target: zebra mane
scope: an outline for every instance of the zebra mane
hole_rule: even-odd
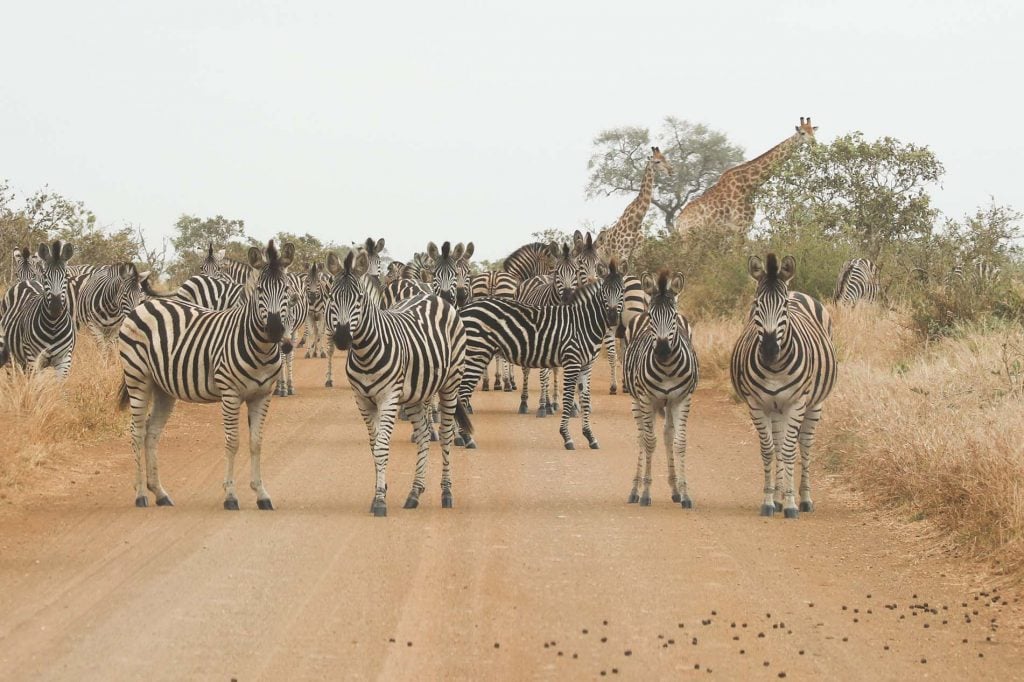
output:
[[[657,289],[658,295],[663,296],[667,294],[669,287],[669,278],[671,274],[670,270],[665,266],[658,271],[657,278]]]
[[[766,274],[769,279],[775,279],[778,277],[779,265],[776,254],[772,253],[768,253],[766,257]]]

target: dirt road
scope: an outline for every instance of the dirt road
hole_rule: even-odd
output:
[[[264,478],[278,510],[260,513],[247,486],[240,485],[241,512],[221,509],[222,445],[217,407],[180,405],[162,442],[162,477],[176,508],[134,508],[133,466],[127,441],[85,452],[73,496],[39,496],[0,513],[0,679],[394,679],[667,678],[670,674],[738,679],[1012,678],[1024,675],[1019,612],[1013,596],[973,589],[963,566],[922,554],[921,545],[883,523],[818,475],[815,512],[795,521],[759,518],[761,475],[754,433],[742,409],[721,392],[699,391],[691,419],[688,473],[696,509],[688,512],[669,502],[663,453],[658,455],[653,507],[626,505],[636,458],[628,397],[606,395],[606,372],[597,371],[595,425],[602,449],[563,451],[555,420],[516,415],[517,397],[501,393],[477,394],[475,422],[480,450],[456,452],[453,465],[455,510],[439,508],[439,453],[433,449],[428,485],[419,510],[400,509],[411,480],[414,455],[406,423],[399,426],[389,472],[389,518],[375,519],[368,512],[374,481],[365,432],[343,375],[336,389],[322,388],[323,361],[296,362],[298,396],[273,401],[264,450]],[[248,458],[240,457],[239,482],[248,480]]]

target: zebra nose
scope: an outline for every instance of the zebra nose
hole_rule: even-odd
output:
[[[266,328],[270,341],[275,343],[280,342],[284,334],[284,327],[281,316],[278,312],[269,314]]]
[[[335,346],[341,350],[348,350],[352,341],[350,326],[346,324],[341,326],[340,324],[335,326],[335,330],[332,337]]]
[[[670,350],[669,344],[667,339],[657,339],[654,350],[655,356],[660,360],[664,360],[669,356]]]
[[[456,299],[457,305],[461,306],[465,304],[468,298],[468,290],[465,288],[458,288],[456,292]]]
[[[281,352],[286,355],[291,353],[293,349],[293,345],[289,339],[285,339],[281,344]]]
[[[759,351],[763,362],[770,363],[777,359],[780,350],[775,333],[770,334],[766,334],[762,340]]]
[[[569,303],[572,295],[572,290],[568,288],[563,288],[561,292],[560,298],[562,303],[565,304]]]
[[[450,303],[455,304],[455,297],[451,291],[442,291],[439,295],[442,299]]]
[[[605,312],[606,314],[606,321],[608,325],[615,325],[618,321],[618,313],[617,309],[607,308]]]

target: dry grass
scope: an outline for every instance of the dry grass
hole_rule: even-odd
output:
[[[720,318],[699,319],[691,323],[693,327],[693,344],[698,356],[700,368],[700,385],[704,388],[712,387],[730,390],[730,359],[733,347],[743,328],[743,320],[739,318]]]
[[[58,472],[53,485],[60,485],[60,471],[74,461],[76,450],[97,440],[124,435],[128,424],[124,416],[116,411],[116,393],[121,381],[120,364],[112,347],[101,351],[90,334],[81,334],[78,339],[68,380],[62,383],[51,369],[38,372],[24,372],[14,369],[0,370],[0,412],[5,416],[0,422],[0,498],[12,496],[42,474]]]
[[[839,474],[870,503],[888,509],[899,518],[930,523],[936,537],[955,552],[989,561],[994,570],[1017,582],[1024,577],[1024,332],[1019,325],[966,329],[951,338],[925,344],[915,335],[907,313],[868,306],[833,311],[835,341],[841,365],[838,385],[826,404],[816,447],[820,463]],[[696,324],[695,338],[704,374],[728,391],[728,357],[741,326],[740,320],[715,320]]]

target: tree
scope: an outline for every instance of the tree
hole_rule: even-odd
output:
[[[633,195],[639,192],[651,146],[659,146],[673,168],[673,173],[657,175],[651,204],[660,211],[664,229],[671,230],[676,217],[685,204],[715,183],[723,172],[743,160],[743,149],[730,143],[725,134],[703,125],[667,116],[653,141],[649,130],[643,127],[627,126],[604,130],[593,139],[594,150],[588,163],[589,176],[586,191],[587,198],[616,194]]]
[[[572,246],[573,241],[572,234],[562,229],[551,227],[531,233],[531,239],[535,242],[539,242],[545,244],[549,244],[553,242],[560,244],[566,243]]]
[[[938,212],[932,207],[928,188],[939,181],[945,169],[929,148],[886,137],[872,142],[865,140],[862,133],[855,132],[838,138],[830,144],[807,145],[798,150],[758,192],[756,202],[763,217],[762,229],[770,233],[798,232],[811,225],[826,238],[851,241],[862,255],[877,260],[886,246],[908,244],[929,238]]]
[[[195,215],[182,214],[174,225],[176,233],[170,240],[177,254],[177,259],[168,269],[172,284],[176,285],[198,272],[200,263],[211,243],[215,250],[224,249],[228,256],[243,259],[246,254],[249,244],[245,239],[244,220],[230,220],[219,214],[212,218],[201,219]]]

